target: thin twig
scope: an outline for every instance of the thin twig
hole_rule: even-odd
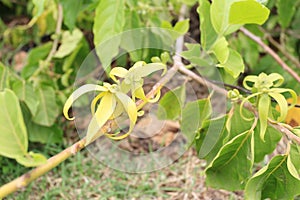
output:
[[[300,68],[300,63],[297,58],[296,58],[287,52],[287,50],[271,36],[272,35],[268,33],[263,29],[261,27],[261,29],[264,33],[266,36],[266,37],[270,43],[274,46],[288,59],[292,62],[293,62],[296,67],[299,68]]]
[[[298,74],[282,60],[272,49],[261,40],[261,38],[255,35],[246,29],[244,28],[240,28],[240,31],[244,33],[246,36],[250,38],[262,47],[268,54],[272,56],[279,65],[292,76],[300,83],[300,78]]]

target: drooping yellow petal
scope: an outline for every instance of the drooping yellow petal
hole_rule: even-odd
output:
[[[125,94],[120,92],[118,92],[115,94],[118,99],[122,104],[129,118],[130,122],[130,126],[128,132],[120,136],[109,136],[111,139],[118,140],[122,139],[126,137],[131,133],[133,129],[135,124],[136,124],[137,116],[137,109],[136,105],[132,100],[132,99]]]
[[[268,79],[273,82],[274,86],[273,84],[273,87],[279,87],[284,81],[284,79],[280,74],[276,73],[272,73],[268,75]]]
[[[110,78],[112,79],[117,83],[118,83],[118,79],[117,81],[116,76],[122,78],[124,78],[128,72],[128,70],[122,67],[116,67],[112,69],[109,74]]]
[[[94,115],[95,114],[95,110],[96,104],[103,96],[107,94],[107,92],[103,92],[101,93],[100,93],[92,100],[91,105],[91,114]]]
[[[72,105],[75,100],[76,100],[82,95],[88,92],[95,91],[99,91],[104,92],[102,91],[107,91],[107,87],[106,89],[105,87],[93,84],[87,84],[80,87],[73,92],[67,100],[64,106],[63,111],[64,116],[69,120],[73,120],[76,118],[74,117],[70,118],[68,114],[68,111]]]
[[[99,131],[102,126],[106,123],[113,113],[115,109],[116,105],[116,100],[115,96],[111,93],[107,92],[105,96],[103,96],[101,101],[89,125],[87,132],[86,140],[87,144],[91,142],[93,138],[97,137],[98,135],[96,134],[102,134],[101,131]]]

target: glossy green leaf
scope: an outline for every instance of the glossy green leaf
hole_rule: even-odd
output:
[[[76,3],[75,4],[73,0],[60,0],[61,3],[63,8],[63,19],[64,23],[71,31],[74,29],[77,17],[77,16],[79,13],[82,6],[82,2],[84,1],[80,0],[76,1]]]
[[[72,32],[68,31],[64,31],[62,34],[62,38],[61,40],[62,42],[57,51],[55,52],[54,57],[57,58],[62,58],[72,53],[77,47],[83,36],[83,33],[78,29],[74,29]]]
[[[23,81],[16,81],[18,82],[14,82],[12,86],[12,89],[15,93],[18,96],[19,100],[26,102],[25,103],[28,107],[32,115],[34,116],[36,113],[39,103],[37,96],[34,91],[34,89],[32,85]]]
[[[21,72],[21,76],[26,79],[30,77],[39,66],[39,64],[40,60],[44,60],[46,58],[50,51],[52,47],[52,43],[50,42],[47,43],[30,50],[28,55],[26,64],[22,70]]]
[[[300,181],[291,174],[288,169],[287,164],[287,155],[278,155],[273,157],[269,164],[258,171],[248,182],[245,189],[245,198],[250,200],[255,199],[268,199],[266,198],[275,199],[293,199],[295,196],[300,194]]]
[[[230,49],[228,47],[228,43],[225,37],[220,37],[219,39],[215,41],[215,42],[211,48],[211,50],[217,58],[218,61],[222,64],[222,63],[226,63],[229,57]]]
[[[159,119],[167,119],[174,120],[178,118],[181,114],[182,108],[184,104],[186,96],[185,85],[183,85],[183,86],[175,88],[175,89],[168,92],[163,96],[159,102],[159,106],[157,111],[157,115]]]
[[[7,70],[3,63],[1,61],[0,63],[0,91],[4,90],[5,86],[6,86]]]
[[[235,137],[223,146],[215,158],[207,168],[205,172],[206,172],[206,181],[207,185],[216,188],[220,188],[232,191],[237,190],[243,189],[246,183],[247,179],[251,176],[251,172],[253,161],[251,150],[251,132],[247,131],[240,134]]]
[[[233,2],[236,2],[240,0],[214,0],[211,5],[210,10],[211,21],[214,28],[216,32],[220,35],[226,35],[235,31],[241,26],[239,25],[230,25],[229,22],[229,14],[230,8]]]
[[[243,60],[240,54],[234,50],[233,49],[229,49],[229,56],[226,62],[218,64],[219,67],[224,67],[225,71],[229,73],[229,74],[235,78],[237,78],[240,74],[240,73],[244,72],[244,68],[245,68]]]
[[[74,91],[70,96],[65,103],[63,110],[63,113],[65,117],[69,120],[72,120],[76,118],[74,117],[70,118],[68,114],[68,112],[72,105],[79,97],[88,92],[93,92],[91,91],[97,92],[95,91],[102,92],[109,91],[105,87],[93,84],[85,84]]]
[[[35,92],[39,102],[36,114],[33,116],[32,121],[40,125],[47,126],[51,126],[55,122],[56,118],[59,114],[58,108],[56,102],[56,97],[55,92],[53,88],[48,86],[44,86],[42,87],[38,87]]]
[[[279,18],[279,22],[282,27],[283,28],[287,28],[290,24],[294,15],[296,10],[295,1],[296,0],[277,0],[276,3],[277,10]]]
[[[267,20],[270,13],[270,10],[259,2],[252,0],[245,0],[241,1],[235,2],[231,5],[229,13],[229,23],[232,24],[257,24],[261,25]]]
[[[216,32],[212,25],[211,21],[210,12],[210,6],[211,6],[208,0],[200,0],[199,3],[200,4],[197,10],[198,14],[199,12],[200,20],[200,24],[201,40],[201,44],[203,48],[203,49],[208,50],[214,43],[217,38],[218,37]]]
[[[112,115],[113,114],[116,107],[116,98],[113,93],[107,92],[106,95],[103,96],[97,109],[89,125],[87,132],[86,139],[86,143],[89,144],[92,140],[94,138],[98,136],[97,133],[99,133],[100,128],[105,124]]]
[[[266,94],[262,94],[260,97],[258,105],[259,118],[260,126],[260,137],[264,142],[264,138],[265,134],[268,124],[268,118],[270,106],[271,101],[269,96]]]
[[[119,51],[120,37],[112,38],[114,36],[122,32],[124,27],[125,19],[125,0],[113,0],[111,1],[100,1],[96,9],[95,14],[93,29],[94,37],[94,43],[96,50],[97,54],[102,62],[102,66],[105,68],[109,66],[113,57],[117,55]]]
[[[265,155],[271,154],[275,149],[277,147],[278,143],[282,137],[282,133],[281,133],[276,129],[270,126],[267,127],[264,137],[264,141],[261,140],[260,135],[260,125],[258,124],[254,130],[254,150],[255,148],[254,155],[255,155],[254,158],[256,163],[263,161]]]
[[[16,158],[16,161],[21,164],[27,167],[32,167],[39,166],[46,163],[47,159],[45,156],[39,153],[29,152],[29,153],[23,156],[20,156]]]
[[[206,59],[202,58],[201,57],[201,48],[200,44],[193,44],[187,43],[184,45],[186,45],[188,50],[181,52],[181,56],[186,59],[190,61],[192,65],[197,66],[208,66],[212,65],[212,60],[209,58]]]
[[[5,89],[4,91],[0,92],[0,103],[1,107],[0,118],[0,155],[5,156],[11,158],[16,158],[23,155],[27,153],[28,145],[28,139],[27,132],[22,113],[17,96],[9,89]]]

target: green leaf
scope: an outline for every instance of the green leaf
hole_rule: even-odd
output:
[[[261,25],[267,20],[270,13],[270,10],[266,7],[258,2],[253,0],[244,0],[242,1],[235,2],[231,5],[229,13],[229,23],[232,24],[257,24]]]
[[[229,22],[229,14],[230,8],[233,2],[237,2],[239,0],[214,0],[211,5],[210,10],[211,21],[214,28],[216,32],[220,35],[226,35],[231,33],[237,30],[240,26],[241,25],[230,25]]]
[[[59,114],[58,108],[56,104],[56,97],[55,92],[53,88],[48,86],[44,86],[42,87],[38,87],[35,91],[36,94],[38,98],[39,102],[38,108],[36,114],[33,116],[32,121],[40,125],[47,126],[51,126],[55,122],[56,118]]]
[[[186,96],[185,89],[185,85],[183,85],[183,86],[175,88],[175,89],[170,91],[165,94],[159,102],[159,106],[157,111],[157,115],[159,119],[168,119],[173,120],[179,117],[181,113],[182,108],[184,104]]]
[[[1,107],[0,118],[0,155],[5,156],[11,158],[16,158],[24,155],[27,153],[28,145],[28,139],[27,132],[19,102],[17,97],[10,89],[6,89],[2,92],[0,92],[0,103]]]
[[[244,72],[244,68],[245,68],[243,60],[240,54],[236,51],[232,49],[229,49],[229,56],[226,62],[218,64],[219,67],[224,67],[225,71],[235,78],[237,78],[238,77],[240,73]]]
[[[0,63],[0,91],[4,90],[4,89],[6,86],[7,70],[3,63],[1,61]]]
[[[202,128],[204,121],[209,118],[212,112],[212,109],[211,104],[209,99],[201,99],[199,100],[187,103],[185,107],[184,107],[182,111],[181,130],[185,135],[191,143],[195,138],[195,136],[197,131]]]
[[[49,42],[45,44],[37,47],[31,50],[30,51],[27,58],[27,64],[26,64],[21,72],[21,76],[26,79],[30,77],[39,66],[39,64],[40,60],[44,60],[46,58],[50,51],[52,47],[52,44],[53,43]]]
[[[23,156],[18,157],[17,156],[16,161],[19,163],[27,167],[33,167],[41,165],[46,163],[47,159],[45,156],[39,153],[29,152],[29,153]]]
[[[211,48],[211,50],[217,58],[217,59],[221,64],[226,63],[229,57],[230,49],[228,47],[228,43],[225,37],[220,37],[213,45]]]
[[[273,152],[277,146],[278,143],[282,137],[282,134],[276,129],[270,126],[267,127],[264,138],[265,141],[262,141],[259,134],[260,132],[260,128],[259,123],[254,130],[254,150],[255,148],[254,155],[254,162],[258,163],[264,159],[265,155],[267,155]]]
[[[245,189],[245,198],[250,200],[255,199],[293,199],[295,196],[300,194],[300,181],[291,174],[288,169],[287,164],[287,155],[278,155],[273,157],[269,164],[258,171],[248,182]]]
[[[37,99],[37,95],[35,94],[33,86],[28,83],[25,83],[25,81],[17,81],[13,83],[12,88],[12,89],[15,93],[18,96],[19,100],[26,102],[25,103],[28,107],[32,115],[34,116],[37,110],[39,102]]]
[[[65,31],[62,33],[62,37],[61,41],[62,43],[59,47],[59,48],[54,55],[55,58],[62,58],[70,54],[74,51],[81,40],[83,36],[83,34],[79,29],[75,29],[71,32],[69,31]]]
[[[283,29],[287,28],[289,26],[295,13],[296,9],[295,4],[295,0],[277,0],[276,3],[277,10],[279,17],[279,22]]]
[[[264,142],[264,138],[265,134],[268,124],[268,118],[270,106],[271,101],[269,96],[267,95],[269,94],[262,94],[260,97],[258,105],[259,118],[260,126],[260,137]]]
[[[230,141],[223,146],[215,158],[207,168],[205,172],[206,172],[206,179],[207,185],[218,189],[220,188],[232,191],[237,190],[243,189],[246,183],[247,179],[251,176],[251,172],[253,161],[250,145],[251,141],[251,132],[247,131],[240,134],[235,137]]]
[[[118,54],[119,50],[120,41],[120,37],[112,37],[122,32],[125,21],[125,4],[124,0],[112,0],[110,1],[100,1],[96,9],[95,13],[93,30],[94,36],[94,43],[96,50],[97,54],[102,62],[102,66],[106,69],[110,65],[112,58]]]
[[[298,175],[300,175],[300,158],[299,160],[300,156],[300,147],[299,145],[291,144],[291,147],[289,156],[290,160],[292,163],[296,168]]]
[[[212,60],[208,58],[208,59],[201,58],[201,48],[200,44],[193,44],[187,43],[184,45],[186,45],[188,50],[186,51],[181,52],[181,56],[186,59],[190,61],[192,65],[197,66],[211,66],[212,64]]]
[[[176,23],[173,29],[173,30],[181,35],[183,35],[188,32],[189,28],[189,19],[185,19],[187,20],[183,20]]]
[[[64,23],[71,31],[74,29],[76,21],[78,14],[80,11],[82,4],[83,1],[81,0],[76,1],[76,3],[75,4],[73,0],[60,0],[61,3],[63,8],[63,17]]]
[[[199,13],[200,21],[201,42],[203,49],[208,50],[214,43],[217,38],[218,37],[216,32],[212,25],[211,21],[210,12],[210,6],[211,6],[208,0],[200,0],[199,2],[200,6],[198,7],[197,12]]]

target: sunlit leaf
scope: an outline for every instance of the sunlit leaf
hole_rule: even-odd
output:
[[[0,118],[0,155],[5,156],[11,158],[16,158],[24,155],[27,153],[28,143],[28,139],[26,127],[24,121],[19,103],[17,96],[9,89],[6,89],[2,92],[0,92],[0,103],[1,107]]]
[[[264,23],[268,18],[270,11],[268,8],[256,1],[252,0],[244,0],[242,1],[235,2],[231,5],[229,13],[229,23],[232,24],[258,24],[260,25]]]
[[[225,37],[221,37],[215,42],[211,48],[212,51],[217,58],[220,63],[226,63],[227,59],[229,58],[230,50],[228,47],[228,43]]]
[[[78,29],[74,29],[72,32],[68,31],[64,31],[62,34],[62,40],[61,38],[62,43],[59,47],[59,48],[54,55],[54,57],[58,58],[62,58],[68,55],[74,51],[81,40],[83,36],[83,33]]]
[[[16,158],[16,161],[21,164],[27,167],[33,167],[41,165],[46,163],[47,159],[45,156],[39,153],[29,152],[29,153],[23,156],[20,156]]]

